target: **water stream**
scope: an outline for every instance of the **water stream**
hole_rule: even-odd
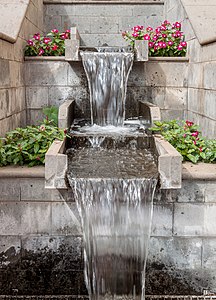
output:
[[[87,130],[88,134],[86,137],[78,136],[73,148],[69,149],[67,153],[69,162],[68,175],[69,182],[74,192],[77,205],[81,218],[84,240],[85,279],[90,298],[97,300],[106,298],[114,299],[120,296],[135,299],[144,299],[145,289],[145,269],[151,224],[154,191],[157,183],[157,166],[150,146],[144,148],[144,136],[140,133],[131,138],[126,136],[131,132],[124,133],[125,100],[127,80],[132,66],[133,58],[133,53],[103,53],[82,52],[81,54],[89,85],[91,99],[92,125],[93,130],[97,127],[96,134],[90,135],[91,128]],[[104,128],[109,127],[112,131],[98,130],[98,126]],[[87,140],[86,146],[82,145],[83,140]]]

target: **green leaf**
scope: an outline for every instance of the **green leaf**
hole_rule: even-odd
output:
[[[39,149],[40,149],[40,145],[37,143],[35,143],[34,146],[34,152],[37,153],[38,153]]]

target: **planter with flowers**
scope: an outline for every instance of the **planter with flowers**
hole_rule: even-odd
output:
[[[185,41],[185,37],[181,29],[181,23],[177,22],[171,24],[169,21],[165,20],[161,25],[154,29],[149,26],[146,28],[143,26],[138,25],[132,28],[132,31],[126,31],[122,33],[123,38],[130,43],[130,45],[134,47],[137,41],[147,41],[149,49],[148,55],[151,57],[185,57],[187,52],[187,42]]]
[[[25,48],[25,56],[64,56],[65,54],[65,40],[69,39],[70,37],[70,30],[66,30],[66,31],[61,33],[57,30],[59,29],[54,29],[45,36],[44,36],[39,33],[34,34],[32,38],[27,41],[27,44]]]

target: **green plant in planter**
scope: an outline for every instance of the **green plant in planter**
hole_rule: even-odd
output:
[[[34,34],[32,38],[27,41],[27,44],[25,48],[25,56],[64,56],[65,54],[65,40],[70,38],[70,30],[65,30],[67,31],[60,33],[57,29],[53,29],[45,36],[44,36],[39,33]]]
[[[45,118],[42,124],[37,126],[28,126],[25,128],[17,128],[7,133],[5,137],[0,139],[0,166],[11,165],[11,164],[18,165],[22,165],[26,164],[29,166],[41,165],[45,163],[45,155],[52,143],[56,139],[63,140],[67,131],[57,128],[58,107],[51,106],[43,109],[43,111]]]
[[[159,56],[180,57],[186,55],[187,48],[187,44],[183,33],[181,30],[181,23],[177,22],[171,24],[169,21],[165,20],[161,25],[154,29],[149,26],[146,28],[143,26],[138,25],[132,28],[132,31],[126,31],[122,33],[123,38],[127,40],[133,47],[136,40],[144,40],[148,41],[149,49],[149,56]]]
[[[216,140],[209,140],[204,138],[199,130],[197,125],[190,121],[179,121],[173,120],[169,121],[160,122],[158,121],[154,123],[157,126],[150,128],[154,133],[157,132],[161,134],[169,143],[175,147],[178,152],[182,155],[184,161],[190,161],[194,163],[200,162],[211,163],[216,163]]]

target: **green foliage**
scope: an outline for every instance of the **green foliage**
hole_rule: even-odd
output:
[[[187,121],[178,122],[175,120],[164,122],[155,122],[155,127],[150,128],[153,132],[157,132],[164,136],[164,137],[170,144],[174,146],[179,153],[183,156],[183,161],[190,161],[194,163],[200,162],[211,163],[216,163],[216,140],[209,140],[204,138],[199,130],[197,124],[196,126],[193,122]]]
[[[54,126],[58,126],[58,107],[54,106],[49,106],[51,107],[44,107],[42,111],[45,116],[46,120],[45,118],[44,122],[48,122],[47,121],[54,125]]]
[[[37,126],[28,126],[25,128],[18,128],[6,134],[5,138],[1,138],[0,142],[0,166],[11,165],[11,164],[18,165],[22,165],[27,164],[30,166],[40,165],[45,163],[45,155],[48,149],[54,140],[55,139],[63,140],[64,136],[64,131],[53,125],[50,121],[46,120],[44,124]]]

